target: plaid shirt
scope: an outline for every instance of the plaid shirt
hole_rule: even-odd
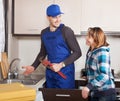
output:
[[[102,47],[95,49],[92,51],[88,51],[86,61],[86,66],[87,74],[88,82],[87,86],[90,90],[94,90],[103,91],[111,88],[115,88],[114,79],[114,78],[111,71],[110,64],[110,57],[109,50],[111,49],[107,48],[109,47],[103,46]]]

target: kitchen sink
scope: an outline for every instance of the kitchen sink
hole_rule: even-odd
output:
[[[4,80],[0,83],[9,83],[7,84],[12,83],[18,82],[26,85],[34,85],[39,82],[39,80],[27,79],[22,80],[18,79],[7,79],[5,80]]]
[[[6,79],[2,81],[0,81],[1,84],[8,83],[13,83],[17,82],[21,83],[25,85],[34,85],[40,81],[40,80],[44,78],[44,75],[39,75],[34,74],[26,76],[22,75],[19,75],[17,79]]]

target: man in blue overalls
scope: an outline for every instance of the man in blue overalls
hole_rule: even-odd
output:
[[[39,53],[34,62],[31,66],[25,66],[26,70],[24,74],[29,74],[33,72],[38,66],[41,62],[40,60],[41,58],[44,59],[47,57],[48,60],[52,63],[52,67],[48,67],[46,70],[46,87],[49,88],[65,88],[70,89],[75,88],[75,74],[74,61],[78,59],[81,55],[81,50],[74,34],[74,33],[71,28],[68,27],[61,23],[61,14],[63,14],[60,9],[59,5],[53,4],[49,6],[48,7],[46,11],[47,17],[47,18],[49,22],[49,27],[46,28],[41,31],[41,48]],[[61,71],[66,77],[66,79],[62,78],[57,72]]]

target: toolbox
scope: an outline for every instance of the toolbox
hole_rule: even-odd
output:
[[[0,84],[0,101],[34,101],[36,96],[36,90],[32,88],[26,86],[20,83],[12,83],[10,84]]]

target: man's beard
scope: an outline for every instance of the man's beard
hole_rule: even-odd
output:
[[[60,24],[58,26],[52,25],[52,27],[57,28],[58,28]]]

